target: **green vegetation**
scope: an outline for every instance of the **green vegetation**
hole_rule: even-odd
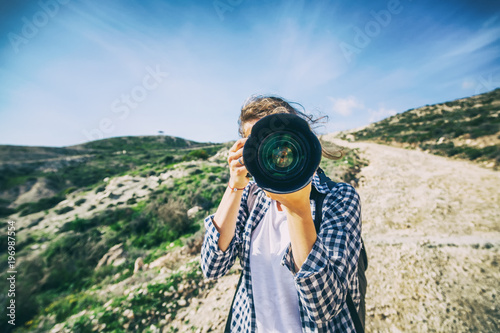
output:
[[[197,159],[201,159],[205,160],[208,159],[209,156],[205,149],[200,149],[198,150],[194,150],[190,152],[185,156],[186,158],[187,159],[192,158]]]
[[[77,217],[60,228],[57,235],[47,235],[50,239],[47,248],[31,259],[23,261],[19,268],[24,273],[18,277],[19,286],[24,286],[19,296],[20,301],[18,311],[24,313],[19,316],[19,322],[28,322],[35,319],[47,308],[53,309],[57,307],[58,318],[63,319],[84,309],[91,300],[75,295],[84,295],[85,291],[94,286],[106,283],[114,274],[128,270],[127,274],[122,273],[120,278],[124,279],[132,273],[135,259],[140,256],[145,257],[148,261],[165,253],[157,251],[172,242],[178,244],[180,237],[187,237],[199,231],[202,225],[201,215],[205,215],[217,205],[223,194],[228,176],[227,168],[200,164],[185,165],[191,175],[176,180],[175,186],[168,188],[165,184],[155,192],[148,201],[141,201],[128,208],[110,208],[86,219]],[[118,267],[104,266],[95,271],[98,260],[114,245],[122,242],[124,250],[127,254],[125,263]],[[198,218],[191,219],[187,218],[187,210],[196,205],[202,206],[204,210],[199,213]],[[43,240],[34,235],[24,240],[20,249],[24,249]],[[73,208],[64,207],[56,212],[61,214]],[[78,301],[68,304],[70,297],[77,297]],[[5,281],[0,281],[0,287],[5,287]]]
[[[492,161],[497,168],[500,164],[500,151],[498,143],[500,139],[500,88],[491,92],[474,97],[416,109],[412,109],[400,114],[395,115],[373,124],[353,134],[357,140],[370,140],[383,143],[404,145],[413,148],[417,147],[442,156],[452,156],[470,160],[485,161]],[[491,137],[486,144],[474,144],[487,137]]]
[[[41,199],[36,202],[30,202],[22,204],[17,207],[15,211],[20,212],[20,216],[23,216],[38,212],[52,208],[65,199],[65,197],[62,193],[53,197]]]
[[[119,137],[97,140],[69,148],[82,148],[96,150],[112,151],[112,152],[125,150],[130,151],[146,151],[157,150],[174,149],[174,150],[207,145],[208,144],[191,141],[176,137],[168,136],[130,136],[126,137]]]
[[[150,175],[180,161],[204,160],[213,155],[223,146],[222,144],[200,143],[168,136],[151,136],[149,137],[121,137],[94,141],[81,145],[65,148],[30,147],[0,146],[0,156],[4,157],[6,161],[13,160],[12,156],[16,156],[18,160],[30,160],[24,164],[4,164],[0,169],[0,189],[7,191],[17,186],[31,186],[42,179],[46,181],[49,188],[58,194],[53,197],[23,204],[15,208],[7,208],[7,204],[0,202],[0,218],[18,212],[23,216],[50,209],[66,198],[66,195],[78,189],[88,190],[97,186],[95,193],[104,191],[105,187],[101,183],[104,178],[127,174],[140,174],[144,176]],[[72,160],[59,165],[57,171],[40,171],[45,162],[41,159],[57,157]],[[42,160],[32,160],[37,157]],[[61,214],[68,211],[61,210]]]
[[[132,271],[135,258],[148,250],[154,249],[162,244],[177,240],[180,236],[192,234],[200,229],[200,225],[187,218],[185,204],[179,200],[168,200],[163,206],[156,203],[147,204],[143,202],[131,208],[107,210],[89,219],[76,218],[72,221],[67,223],[59,230],[60,235],[50,242],[48,247],[37,257],[23,261],[19,267],[24,273],[18,276],[19,291],[17,297],[23,301],[18,303],[19,321],[24,322],[30,320],[43,309],[51,306],[66,307],[58,312],[59,318],[65,318],[88,305],[93,304],[92,299],[80,300],[74,304],[68,304],[64,300],[104,281],[109,276],[125,269]],[[110,247],[119,243],[124,243],[124,249],[129,255],[125,263],[119,267],[105,266],[95,270],[97,264]],[[1,281],[0,286],[5,287],[5,281]]]
[[[189,297],[196,297],[200,291],[198,284],[204,279],[198,263],[190,263],[181,271],[173,273],[161,282],[149,283],[144,287],[131,290],[129,294],[113,298],[111,302],[90,296],[88,292],[80,292],[67,295],[52,303],[42,310],[45,315],[54,315],[57,322],[61,322],[73,315],[83,311],[88,312],[66,326],[70,331],[80,332],[83,326],[91,332],[93,327],[89,316],[94,316],[100,325],[106,324],[106,331],[125,332],[124,327],[125,322],[131,331],[145,332],[152,324],[156,324],[168,315],[174,317],[180,306],[175,294],[181,284],[185,284],[185,288],[189,291]],[[40,322],[36,319],[28,322],[27,328],[36,327]],[[127,316],[125,311],[134,315]]]

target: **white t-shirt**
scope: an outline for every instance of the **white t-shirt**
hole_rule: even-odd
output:
[[[285,211],[278,211],[276,201],[272,200],[270,207],[261,221],[252,233],[250,251],[250,263],[251,277],[258,332],[263,333],[285,332],[296,333],[302,332],[301,325],[297,291],[295,287],[292,273],[280,263],[286,249],[290,243],[290,238]]]

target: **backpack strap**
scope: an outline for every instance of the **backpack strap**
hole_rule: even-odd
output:
[[[231,333],[232,312],[233,307],[236,297],[236,295],[238,291],[241,284],[244,272],[242,271],[240,275],[239,279],[235,292],[229,311],[228,317],[227,319],[225,328],[224,333]]]
[[[315,201],[315,217],[314,222],[317,234],[319,232],[322,219],[322,212],[323,202],[326,194],[318,192],[314,186],[312,186],[311,191],[310,197]],[[349,312],[353,321],[355,327],[356,333],[364,333],[364,326],[361,321],[360,316],[352,299],[352,298],[348,288],[347,291],[346,301],[348,306]],[[337,184],[325,175],[324,171],[320,168],[318,168],[317,173],[319,177],[322,184],[325,183],[327,184],[329,189],[331,189]],[[361,239],[362,245],[361,256],[363,257],[361,261],[360,259],[358,264],[364,265],[362,269],[364,274],[364,268],[366,268],[367,264],[365,264],[366,256],[363,243]],[[360,312],[362,311],[364,317],[364,303],[360,305]]]

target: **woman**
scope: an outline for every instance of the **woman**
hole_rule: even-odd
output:
[[[354,332],[354,327],[345,302],[348,288],[357,307],[359,303],[357,264],[361,246],[361,213],[359,196],[351,185],[339,182],[331,191],[326,184],[321,184],[317,173],[307,186],[297,192],[286,194],[276,194],[261,189],[246,177],[247,173],[242,156],[243,147],[252,127],[261,118],[272,113],[293,113],[313,123],[317,121],[297,110],[280,97],[251,97],[242,108],[239,120],[239,132],[242,137],[230,149],[228,160],[230,171],[229,183],[216,212],[205,219],[206,232],[201,254],[201,264],[204,275],[208,278],[219,278],[229,270],[238,255],[243,269],[243,279],[237,291],[232,311],[231,332]],[[313,217],[315,206],[310,197],[312,185],[317,191],[327,194],[324,200],[320,231],[316,233]],[[336,155],[323,147],[323,156],[332,158]]]

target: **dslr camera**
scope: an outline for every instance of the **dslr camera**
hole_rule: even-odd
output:
[[[322,152],[321,145],[317,137],[311,130],[307,122],[297,115],[285,113],[267,115],[255,123],[243,149],[243,159],[247,169],[259,187],[270,192],[279,194],[292,193],[305,187],[312,179],[320,164]]]

